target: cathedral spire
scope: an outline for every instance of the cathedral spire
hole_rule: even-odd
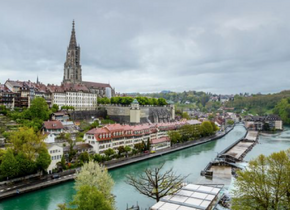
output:
[[[67,50],[66,60],[64,66],[64,72],[63,83],[81,83],[82,81],[82,72],[80,62],[80,48],[81,47],[77,46],[75,31],[75,21],[73,20],[72,24],[72,28],[70,40],[68,49]]]
[[[76,38],[75,33],[75,22],[73,19],[72,25],[72,29],[70,41],[69,48],[73,49],[74,48],[77,46]]]
[[[73,33],[75,30],[74,26],[75,28],[75,21],[73,19],[72,28]]]

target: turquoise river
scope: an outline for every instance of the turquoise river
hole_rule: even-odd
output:
[[[237,125],[231,132],[221,139],[173,153],[145,161],[137,163],[109,171],[115,182],[114,190],[113,192],[116,197],[117,207],[118,210],[125,210],[127,205],[127,204],[132,205],[138,203],[142,209],[148,208],[154,204],[154,200],[148,198],[138,193],[130,186],[125,183],[127,173],[138,175],[148,167],[156,167],[165,162],[165,169],[173,168],[178,174],[189,175],[186,181],[196,183],[201,179],[200,172],[206,165],[210,161],[216,157],[217,153],[221,151],[233,142],[244,136],[246,132],[243,126]],[[54,186],[30,193],[2,201],[1,200],[0,207],[1,210],[52,210],[57,209],[57,204],[71,201],[75,192],[73,188],[74,182],[73,181]],[[260,135],[259,142],[247,155],[245,159],[247,161],[258,156],[260,154],[268,155],[273,152],[282,150],[290,147],[290,128],[286,127],[284,131],[273,135]]]

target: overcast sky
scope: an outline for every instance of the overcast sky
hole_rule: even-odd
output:
[[[81,48],[81,60],[83,75],[83,80],[97,82],[110,83],[119,92],[158,92],[164,90],[180,91],[189,90],[199,90],[216,93],[263,92],[261,93],[276,92],[290,88],[290,0],[284,0],[275,1],[265,0],[246,1],[242,0],[154,0],[81,0],[24,0],[0,0],[0,82],[4,83],[8,78],[12,80],[30,80],[35,81],[38,74],[40,82],[47,83],[60,84],[63,77],[63,66],[70,37],[72,20],[75,19],[77,41]]]

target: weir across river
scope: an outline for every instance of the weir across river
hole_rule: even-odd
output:
[[[203,171],[201,171],[201,175],[206,177],[209,178],[220,178],[231,179],[231,177],[233,173],[233,168],[238,168],[242,167],[235,163],[241,162],[247,153],[255,146],[258,141],[259,132],[255,131],[248,131],[244,137],[239,139],[218,154],[216,158],[208,164],[207,165]]]

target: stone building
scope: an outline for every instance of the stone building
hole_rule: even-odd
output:
[[[116,122],[123,124],[127,124],[150,123],[171,122],[175,120],[175,108],[174,104],[165,105],[165,106],[139,105],[138,101],[135,99],[130,106],[126,106],[110,104],[104,106],[110,119],[114,120]]]
[[[64,64],[64,70],[63,83],[81,83],[82,81],[82,71],[80,63],[80,46],[77,46],[76,37],[75,35],[74,20],[73,23],[70,41],[69,46],[67,50],[66,61]]]

